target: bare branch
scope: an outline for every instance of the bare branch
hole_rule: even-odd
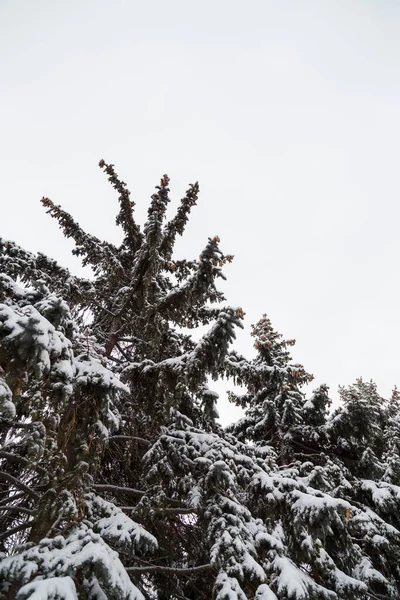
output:
[[[112,485],[106,484],[94,484],[90,487],[97,491],[107,491],[117,493],[127,493],[125,494],[141,497],[145,496],[149,492],[133,488]],[[171,498],[166,497],[164,500],[180,510],[181,509],[179,500]],[[173,510],[166,508],[159,508],[160,512],[168,510]],[[190,509],[189,513],[193,513],[197,512],[193,509]]]
[[[191,575],[197,573],[208,571],[213,571],[216,569],[216,565],[212,564],[205,564],[194,567],[170,567],[159,565],[153,565],[137,567],[130,567],[126,568],[127,572],[132,574],[159,573],[164,573],[178,575]]]
[[[128,356],[126,354],[124,350],[118,342],[115,343],[117,344],[115,344],[119,351],[122,355],[126,361],[128,361],[130,360]]]
[[[143,438],[135,436],[123,435],[114,435],[109,438],[112,441],[120,441],[118,440],[128,441],[132,440],[147,446],[149,447],[152,445],[151,442]]]
[[[26,466],[30,470],[35,470],[39,473],[45,475],[46,473],[45,469],[33,463],[29,460],[21,456],[8,452],[0,451],[0,459],[2,458],[8,460],[12,462],[18,462]]]
[[[6,426],[18,429],[19,428],[25,428],[27,429],[36,427],[41,422],[35,421],[29,423],[19,422],[13,422],[13,421],[2,418],[0,418],[0,425],[6,425]]]
[[[368,597],[373,599],[374,600],[386,600],[387,598],[387,596],[380,596],[382,595],[377,596],[373,594],[369,591],[366,592],[366,593]]]
[[[170,507],[166,508],[161,508],[155,512],[159,512],[163,514],[178,514],[176,515],[185,514],[191,514],[195,515],[198,511],[196,509],[189,507]]]
[[[33,520],[31,520],[7,530],[6,532],[0,534],[0,541],[2,541],[7,538],[19,532],[32,526],[33,522]]]
[[[124,364],[124,361],[123,361],[112,356],[108,356],[107,358],[112,361],[117,363],[118,364]]]
[[[137,343],[149,345],[149,342],[137,337],[131,337],[127,338],[123,337],[118,339],[120,340],[118,341],[133,344]]]
[[[51,526],[49,530],[45,536],[46,538],[50,537],[50,535],[55,529],[62,519],[63,517],[63,515],[62,510],[61,512],[54,522]]]
[[[10,499],[8,493],[6,498],[2,498],[0,501],[0,506],[2,505],[6,505],[10,500],[15,501],[24,498],[25,494],[24,492],[20,492],[17,494],[18,493],[14,494]]]
[[[16,487],[22,490],[27,494],[36,500],[39,500],[40,496],[33,490],[18,479],[9,474],[2,471],[0,471],[0,479],[2,479],[11,483]]]
[[[104,491],[124,493],[132,495],[142,497],[147,493],[144,491],[133,488],[117,486],[113,485],[103,484],[95,484],[91,487],[97,491]]]
[[[178,514],[176,515],[185,514],[191,514],[195,515],[198,511],[196,509],[188,507],[168,507],[164,508],[160,507],[155,509],[155,513],[170,514]],[[134,506],[119,506],[120,509],[126,511],[132,511],[137,508]]]
[[[25,507],[20,506],[16,505],[15,506],[11,505],[1,505],[0,507],[0,511],[18,512],[21,513],[27,514],[33,516],[35,513],[31,510]]]

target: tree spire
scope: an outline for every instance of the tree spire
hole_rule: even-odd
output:
[[[108,175],[108,179],[111,184],[119,194],[120,210],[116,218],[116,224],[121,226],[123,228],[125,235],[124,243],[134,252],[140,247],[142,240],[142,235],[139,227],[135,222],[133,218],[133,210],[135,203],[130,199],[131,194],[125,182],[121,181],[115,171],[113,164],[107,164],[102,158],[99,162],[99,167]]]

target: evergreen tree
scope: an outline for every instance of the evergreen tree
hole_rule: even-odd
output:
[[[49,291],[42,281],[31,282],[34,287],[23,289],[3,272],[0,282],[0,328],[2,377],[1,382],[1,398],[0,544],[8,557],[2,560],[0,568],[5,598],[14,598],[18,589],[18,598],[33,597],[43,598],[76,597],[77,589],[89,593],[91,588],[100,586],[109,597],[141,598],[140,594],[127,575],[117,555],[108,544],[119,524],[123,523],[125,540],[135,546],[153,549],[157,546],[155,538],[118,509],[89,493],[90,485],[97,477],[102,449],[109,433],[118,427],[120,417],[115,403],[120,395],[128,392],[127,387],[105,367],[93,349],[85,349],[86,343],[75,326],[67,304]],[[89,512],[92,521],[88,527]]]
[[[306,569],[312,580],[293,592],[293,597],[324,598],[324,589],[336,592],[338,598],[378,597],[397,598],[399,593],[399,572],[397,567],[400,525],[397,518],[400,489],[387,483],[391,473],[395,473],[397,396],[393,396],[389,410],[377,392],[375,384],[358,380],[354,386],[340,389],[342,402],[340,408],[331,416],[327,410],[331,403],[326,385],[319,386],[307,400],[301,390],[302,385],[312,380],[300,365],[293,365],[287,348],[295,341],[286,341],[272,327],[269,319],[265,316],[253,329],[258,356],[249,364],[240,359],[231,361],[241,383],[247,386],[247,392],[241,396],[230,395],[234,401],[245,408],[245,417],[229,428],[232,433],[260,448],[273,447],[279,466],[279,476],[258,479],[251,512],[265,522],[279,523],[281,535],[285,542],[285,553],[292,564]],[[390,412],[391,425],[386,458],[388,465],[384,478],[384,439]],[[270,566],[267,570],[273,583],[279,574]],[[363,586],[364,582],[370,587],[367,593]],[[316,588],[315,583],[323,584],[323,588]],[[388,551],[390,547],[393,552],[392,558]]]
[[[340,408],[333,414],[328,426],[333,449],[342,459],[349,468],[354,469],[359,476],[371,475],[374,470],[373,476],[377,477],[382,474],[382,466],[380,460],[384,443],[385,415],[385,400],[378,394],[375,382],[365,382],[359,378],[354,385],[339,388],[341,401]]]
[[[304,397],[301,391],[301,386],[312,380],[313,376],[308,374],[301,365],[292,363],[288,347],[295,345],[295,340],[284,340],[281,335],[273,329],[270,319],[266,315],[252,328],[252,335],[255,339],[255,347],[258,353],[254,361],[250,364],[246,364],[245,371],[240,364],[239,371],[241,382],[247,386],[248,392],[241,397],[235,397],[231,394],[231,399],[243,407],[248,407],[245,417],[231,428],[239,439],[249,440],[262,445],[272,445],[276,452],[282,464],[288,464],[294,457],[294,447],[293,432],[305,424],[303,415]]]
[[[384,443],[383,462],[385,467],[385,471],[381,480],[400,486],[400,397],[397,388],[395,387],[386,408],[386,426],[384,434]]]
[[[397,446],[396,397],[390,405],[382,404],[372,384],[360,384],[342,393],[344,404],[331,418],[328,414],[329,398],[326,386],[319,387],[308,400],[301,388],[313,378],[300,365],[292,363],[288,348],[295,342],[283,340],[265,316],[253,329],[258,356],[251,362],[230,348],[244,315],[242,309],[224,305],[225,299],[216,286],[224,265],[233,258],[222,253],[218,236],[209,239],[197,260],[174,260],[175,239],[182,234],[200,192],[197,183],[190,186],[172,219],[165,218],[169,201],[169,179],[165,174],[150,201],[147,220],[142,229],[136,224],[129,190],[110,164],[99,162],[120,199],[116,222],[124,234],[119,247],[86,233],[70,215],[46,197],[41,201],[66,235],[75,242],[74,253],[94,271],[91,279],[78,278],[42,254],[33,255],[13,243],[0,240],[0,548],[0,589],[6,599],[67,600],[143,599],[288,600],[398,598],[400,593],[399,560],[399,488],[395,486]],[[216,396],[208,382],[226,376],[247,388],[243,397],[230,396],[247,410],[244,418],[227,432],[217,423]],[[197,342],[186,331],[208,324],[209,330]],[[380,438],[380,426],[388,433],[385,443]],[[361,414],[367,422],[354,427]]]

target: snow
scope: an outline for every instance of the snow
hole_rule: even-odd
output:
[[[312,517],[317,518],[321,518],[321,516],[324,511],[332,509],[337,511],[340,510],[343,514],[346,509],[352,510],[352,505],[348,502],[317,491],[310,493],[304,493],[296,489],[292,494],[297,499],[292,506],[292,509],[296,512],[304,513],[305,510]]]
[[[68,576],[64,577],[53,577],[32,582],[25,585],[20,589],[17,596],[17,600],[24,600],[29,598],[29,600],[78,600],[78,597],[75,585],[71,577]]]
[[[336,599],[336,594],[317,584],[307,573],[303,571],[289,558],[285,556],[276,555],[270,567],[273,573],[272,578],[277,589],[278,595],[282,594],[290,600],[308,600],[311,591],[317,594],[319,598]]]
[[[21,370],[21,378],[46,378],[52,388],[64,399],[70,397],[78,386],[83,387],[90,386],[102,389],[105,404],[96,427],[102,437],[106,437],[107,429],[114,430],[119,427],[120,417],[113,404],[114,399],[123,393],[129,393],[129,388],[94,356],[90,357],[86,355],[75,356],[72,347],[72,342],[46,318],[46,314],[50,317],[57,316],[56,321],[60,321],[62,315],[69,318],[69,310],[67,304],[54,295],[49,294],[33,305],[28,302],[35,300],[33,293],[21,288],[11,279],[3,275],[1,282],[6,284],[8,292],[15,298],[7,298],[7,303],[0,305],[0,337],[2,344],[21,359],[24,366]],[[10,389],[0,376],[0,414],[3,418],[12,419],[16,413]],[[37,453],[41,451],[41,444],[31,445],[29,452]]]
[[[392,503],[394,499],[395,493],[398,494],[398,487],[396,490],[396,486],[392,486],[386,482],[382,482],[378,484],[370,480],[365,480],[361,480],[361,485],[362,489],[369,491],[371,493],[374,504],[382,508],[386,507],[388,503]],[[400,501],[400,494],[398,497]]]
[[[218,589],[218,593],[215,600],[247,600],[247,598],[240,586],[238,581],[236,578],[230,577],[224,572],[223,572],[218,575],[216,581],[215,588]]]
[[[371,582],[377,582],[387,584],[389,583],[382,573],[373,568],[371,561],[368,557],[363,557],[358,565],[354,568],[354,574],[356,578],[369,584]]]
[[[88,600],[108,600],[106,595],[101,588],[98,581],[96,577],[92,576],[89,580],[84,580],[84,586],[88,591]]]
[[[88,527],[83,525],[65,539],[59,536],[53,539],[43,539],[38,546],[31,547],[18,554],[7,557],[0,562],[0,577],[10,581],[19,580],[23,583],[28,583],[36,576],[50,578],[63,578],[74,575],[84,568],[86,574],[90,568],[98,580],[101,587],[107,595],[107,591],[115,590],[123,600],[144,600],[142,594],[131,581],[116,553],[95,533]]]
[[[278,600],[278,598],[275,594],[267,584],[261,584],[257,589],[255,596],[255,600]]]
[[[76,382],[82,385],[93,385],[116,391],[129,393],[129,387],[121,382],[113,373],[102,365],[99,359],[92,358],[89,360],[83,357],[79,357],[75,360],[76,372]]]
[[[199,508],[201,505],[203,497],[202,493],[199,487],[197,486],[193,486],[189,493],[188,498],[189,505],[195,509]]]
[[[9,387],[3,378],[0,375],[0,417],[7,419],[13,419],[16,414],[16,410],[15,406],[12,401],[12,393]]]
[[[251,579],[261,580],[261,581],[265,579],[265,574],[264,570],[260,565],[253,557],[249,552],[246,552],[243,559],[241,563],[243,571],[249,575]]]
[[[99,512],[107,515],[95,521],[93,529],[101,535],[104,540],[115,544],[124,548],[138,549],[139,548],[154,551],[158,546],[156,538],[140,525],[135,522],[120,509],[110,502],[106,501],[99,496],[88,494],[85,498],[94,514]]]

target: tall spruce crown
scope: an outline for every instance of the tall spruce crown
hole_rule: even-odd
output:
[[[232,348],[236,327],[243,327],[244,309],[228,305],[216,284],[225,277],[222,268],[234,258],[221,252],[219,236],[210,237],[197,260],[174,259],[175,239],[183,234],[199,195],[198,183],[190,185],[174,216],[168,221],[169,179],[165,174],[150,199],[146,222],[142,228],[134,221],[134,204],[126,184],[117,175],[113,165],[101,160],[99,165],[118,194],[119,206],[116,222],[123,234],[119,247],[85,232],[71,215],[45,197],[41,203],[75,245],[73,252],[93,271],[90,278],[77,277],[46,255],[26,251],[15,243],[0,239],[0,596],[6,600],[393,600],[400,598],[400,447],[399,400],[396,388],[390,401],[379,396],[374,383],[361,381],[340,390],[341,404],[331,413],[328,386],[321,385],[306,395],[306,386],[314,379],[300,364],[293,362],[289,350],[295,343],[276,332],[266,314],[252,329],[257,354],[251,361]],[[243,417],[225,430],[218,421],[217,396],[211,382],[224,378],[239,387],[228,398],[243,409]],[[203,325],[208,331],[198,336]]]

